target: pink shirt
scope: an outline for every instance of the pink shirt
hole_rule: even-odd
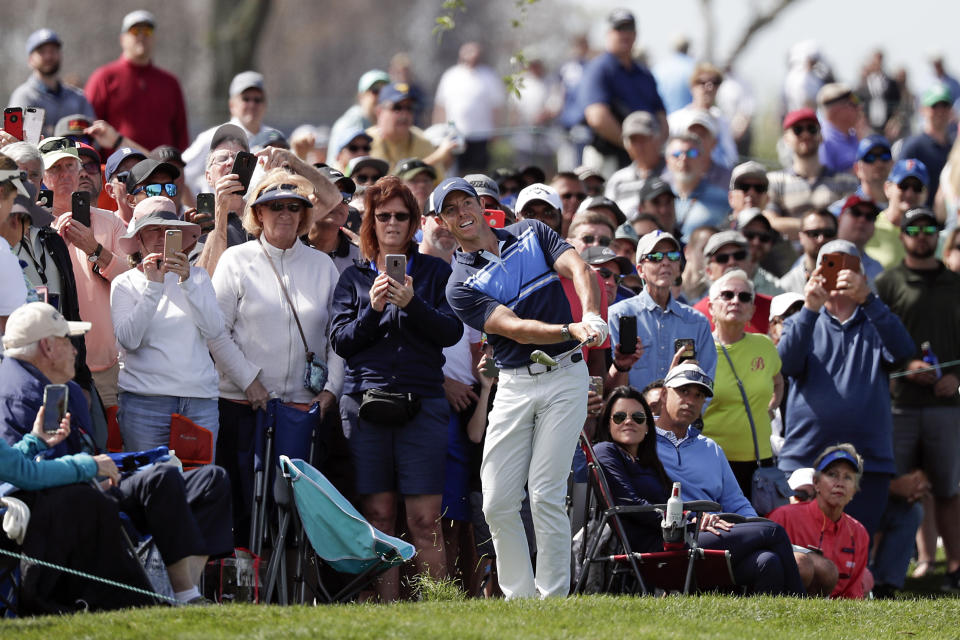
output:
[[[119,238],[126,233],[126,227],[120,219],[108,211],[93,207],[90,210],[92,232],[97,241],[113,254],[113,258],[102,274],[96,273],[85,252],[67,242],[76,282],[80,316],[83,321],[92,322],[92,327],[85,337],[88,367],[94,372],[104,371],[118,362],[119,352],[114,332],[110,309],[110,289],[113,278],[129,269],[127,256],[119,247]],[[51,226],[57,230],[71,215],[69,211],[58,217]]]

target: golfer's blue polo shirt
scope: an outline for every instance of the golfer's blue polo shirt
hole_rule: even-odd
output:
[[[572,247],[540,221],[524,220],[501,229],[492,229],[500,242],[500,258],[485,251],[466,253],[458,251],[454,255],[452,274],[447,283],[446,296],[455,313],[466,324],[482,332],[487,318],[498,305],[505,305],[521,318],[538,320],[552,324],[565,324],[573,322],[570,306],[552,264],[560,255]],[[570,341],[547,345],[521,344],[500,335],[489,334],[488,339],[493,348],[497,366],[506,370],[530,364],[530,352],[540,349],[553,356],[575,347],[576,341]]]

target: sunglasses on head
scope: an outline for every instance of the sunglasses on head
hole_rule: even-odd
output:
[[[890,151],[885,151],[877,152],[871,151],[864,155],[861,161],[866,163],[871,164],[879,160],[879,161],[888,162],[892,160],[892,155]]]
[[[611,237],[603,236],[585,235],[580,238],[582,242],[588,245],[595,244],[604,247],[609,247],[612,241]]]
[[[723,300],[730,301],[736,297],[741,303],[750,303],[753,299],[753,294],[746,292],[735,292],[726,290],[720,292],[720,296]]]
[[[852,207],[845,212],[849,214],[856,218],[865,218],[869,221],[876,221],[879,212],[856,207]]]
[[[736,183],[734,189],[735,190],[739,190],[745,192],[752,190],[757,193],[760,194],[766,193],[768,190],[768,186],[763,184],[757,183]]]
[[[744,231],[743,234],[747,239],[749,241],[756,239],[764,243],[769,243],[773,242],[774,238],[772,233],[761,231]]]
[[[803,132],[807,132],[811,135],[815,135],[819,133],[820,129],[819,125],[811,123],[806,125],[797,124],[792,126],[791,129],[795,136],[800,136]]]
[[[167,183],[161,184],[156,183],[152,184],[143,185],[134,189],[130,194],[135,195],[141,192],[145,192],[149,197],[164,195],[171,198],[175,197],[177,193],[177,186],[173,183]]]
[[[733,253],[715,254],[711,259],[719,264],[726,264],[731,258],[736,261],[741,261],[746,259],[748,254],[747,250],[739,250]]]
[[[383,213],[376,213],[374,217],[378,222],[388,222],[392,218],[401,223],[410,220],[411,214],[407,212],[385,212]]]
[[[915,182],[911,181],[911,182],[904,181],[898,185],[901,191],[912,191],[915,193],[920,194],[924,190],[924,186],[919,181]]]
[[[587,194],[583,192],[571,192],[569,193],[565,193],[560,196],[562,200],[576,199],[577,201],[581,201],[586,200]]]
[[[821,237],[828,239],[836,237],[838,231],[828,228],[820,228],[816,229],[802,230],[801,232],[809,238],[814,239]]]
[[[70,148],[76,148],[76,142],[69,138],[63,138],[59,139],[54,139],[43,143],[38,146],[39,151],[43,154]]]
[[[681,251],[668,251],[666,252],[652,252],[644,255],[643,259],[654,263],[658,263],[666,259],[671,262],[678,262],[681,258]]]
[[[685,157],[691,159],[699,157],[700,153],[699,149],[692,148],[685,150],[677,150],[670,153],[671,156],[678,159],[681,157]]]
[[[618,283],[622,281],[624,276],[615,273],[610,269],[606,267],[594,267],[595,270],[604,280],[612,278]]]
[[[939,234],[939,227],[935,225],[909,225],[904,228],[904,232],[911,237],[915,237],[921,234],[932,236]]]
[[[303,204],[298,201],[289,201],[285,202],[281,200],[277,200],[266,203],[267,208],[274,212],[281,212],[285,210],[295,214],[300,213],[303,209]]]
[[[646,414],[642,411],[636,411],[629,414],[630,419],[637,424],[643,424],[646,420]],[[621,424],[628,418],[628,413],[623,411],[619,411],[612,414],[611,418],[614,424]]]
[[[352,144],[348,144],[346,147],[350,152],[355,153],[361,152],[368,153],[370,152],[372,148],[370,144],[362,145]]]

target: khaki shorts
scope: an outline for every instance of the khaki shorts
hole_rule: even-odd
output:
[[[105,409],[118,405],[118,385],[119,363],[117,363],[108,369],[97,372],[91,372],[93,380]]]

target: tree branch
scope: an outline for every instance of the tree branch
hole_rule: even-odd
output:
[[[746,48],[754,36],[766,27],[776,19],[780,13],[796,2],[796,0],[780,0],[766,12],[759,11],[755,12],[752,20],[747,26],[729,55],[728,55],[724,66],[731,66],[737,58]]]

